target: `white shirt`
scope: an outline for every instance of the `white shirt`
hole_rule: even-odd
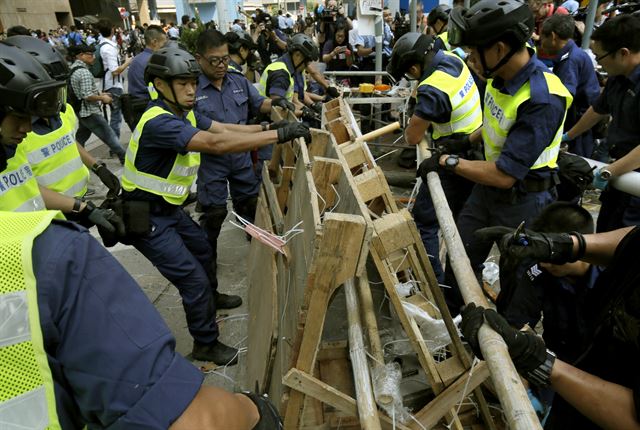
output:
[[[169,37],[171,38],[178,39],[179,37],[179,29],[175,27],[170,27],[167,32]]]
[[[118,88],[123,89],[123,79],[121,75],[113,76],[112,72],[120,66],[119,59],[119,51],[117,43],[111,39],[101,38],[99,43],[103,44],[100,49],[101,56],[105,73],[103,90],[105,91],[111,88]]]

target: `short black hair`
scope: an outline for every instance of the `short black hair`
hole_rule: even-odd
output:
[[[110,37],[112,34],[112,26],[111,22],[105,19],[102,19],[98,21],[97,26],[99,33],[104,37]]]
[[[572,16],[568,15],[554,14],[543,22],[541,33],[546,36],[550,36],[554,32],[560,39],[565,40],[572,38],[575,28],[575,22]]]
[[[611,19],[595,30],[592,36],[592,40],[600,43],[606,52],[611,52],[617,49],[626,48],[633,52],[640,52],[640,17],[624,14]]]
[[[576,231],[585,234],[592,234],[594,231],[594,223],[593,218],[587,210],[576,204],[568,202],[563,202],[557,201],[545,207],[531,225],[531,229],[538,232],[555,233],[567,233],[572,231]]]
[[[187,16],[186,14],[181,17],[181,21],[183,25],[188,24],[190,22],[190,18],[188,14]]]
[[[162,35],[166,35],[163,28],[161,26],[157,25],[149,25],[146,29],[144,33],[144,38],[145,42],[147,45],[149,44],[155,39]]]
[[[25,27],[21,25],[17,25],[11,27],[7,29],[7,37],[9,37],[17,35],[24,35],[31,36],[31,32]]]
[[[196,52],[201,55],[203,55],[209,50],[213,48],[217,48],[227,44],[227,41],[224,36],[221,32],[215,29],[207,29],[198,35],[196,42]]]

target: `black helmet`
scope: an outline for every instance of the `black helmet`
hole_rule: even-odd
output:
[[[69,68],[67,63],[62,54],[49,44],[43,41],[30,36],[16,35],[6,39],[2,42],[17,47],[32,55],[47,71],[51,77],[57,80],[63,81],[67,79],[69,75]]]
[[[0,108],[4,111],[16,111],[39,117],[48,117],[58,115],[65,103],[65,95],[66,83],[52,78],[44,67],[37,62],[31,55],[17,47],[0,43]]]
[[[287,45],[288,52],[291,54],[295,51],[300,51],[306,60],[315,61],[319,60],[319,49],[313,39],[307,35],[302,33],[299,33],[294,35],[288,40]]]
[[[428,15],[427,20],[427,24],[432,27],[436,22],[436,21],[440,20],[446,23],[448,22],[451,9],[448,5],[440,4],[431,10]]]
[[[241,47],[245,47],[246,49],[251,50],[257,49],[257,45],[249,33],[245,31],[231,31],[225,34],[225,38],[228,44],[229,50],[232,53],[237,53]]]
[[[476,46],[481,47],[490,45],[504,36],[510,34],[523,44],[531,37],[534,27],[534,17],[527,4],[517,0],[481,0],[469,9],[457,7],[451,12],[448,27],[448,41],[453,45]]]
[[[418,63],[423,64],[426,55],[432,50],[434,39],[430,36],[416,32],[409,32],[400,37],[396,42],[393,48],[391,58],[386,70],[396,81],[400,80],[412,65]]]
[[[148,62],[144,74],[144,78],[146,83],[152,82],[153,79],[157,77],[169,81],[178,78],[196,78],[201,74],[201,69],[193,56],[188,52],[182,49],[171,46],[160,50],[153,53]]]

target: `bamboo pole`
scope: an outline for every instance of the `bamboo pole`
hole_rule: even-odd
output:
[[[510,429],[543,429],[533,409],[520,377],[514,367],[506,346],[501,336],[494,331],[485,323],[479,331],[478,336],[481,351],[489,368],[496,388],[497,394],[505,413]],[[474,272],[471,266],[442,188],[438,174],[431,171],[427,176],[427,180],[440,228],[444,238],[449,256],[449,260],[465,303],[472,303],[487,308],[489,304],[480,287]],[[424,140],[418,147],[418,163],[427,156],[426,142]]]
[[[349,325],[349,348],[356,393],[357,408],[361,427],[367,430],[381,430],[380,421],[373,393],[369,371],[368,361],[366,356],[358,305],[358,301],[354,277],[345,282],[344,287],[346,299],[347,314]]]

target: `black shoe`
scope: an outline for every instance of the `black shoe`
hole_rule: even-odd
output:
[[[216,309],[233,309],[238,307],[242,305],[242,300],[239,296],[235,295],[231,295],[220,293],[215,293],[215,301]]]
[[[212,362],[220,366],[235,365],[238,361],[238,349],[226,345],[219,341],[216,341],[211,344],[204,344],[194,341],[192,353],[192,358],[195,360]]]

